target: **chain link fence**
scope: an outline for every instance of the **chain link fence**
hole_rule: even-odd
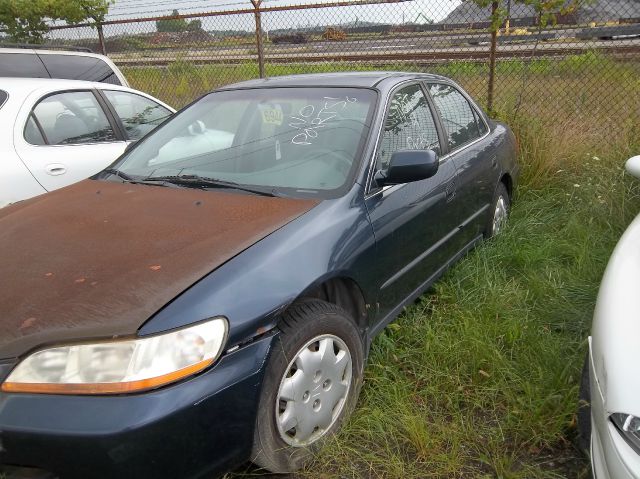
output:
[[[101,25],[57,26],[47,36],[47,44],[82,46],[107,54],[122,70],[132,86],[156,96],[179,108],[206,92],[227,84],[262,76],[360,70],[395,70],[432,72],[449,76],[463,85],[479,102],[498,115],[528,115],[545,125],[565,117],[564,134],[570,134],[572,128],[581,128],[581,137],[592,135],[594,141],[606,141],[606,134],[637,134],[640,115],[640,0],[591,0],[564,4],[555,11],[539,12],[532,6],[512,0],[498,0],[484,8],[471,1],[433,0],[357,0],[283,5],[283,0],[240,0],[207,12],[107,21]],[[630,124],[620,133],[620,121]]]

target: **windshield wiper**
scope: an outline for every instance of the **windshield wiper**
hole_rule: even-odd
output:
[[[235,182],[189,174],[184,175],[160,176],[155,176],[147,177],[136,182],[149,184],[155,182],[168,183],[190,187],[201,188],[226,188],[244,191],[264,196],[275,197],[279,197],[275,189],[267,190],[246,186]]]

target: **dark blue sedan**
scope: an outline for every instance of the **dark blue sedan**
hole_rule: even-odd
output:
[[[239,83],[204,96],[163,124],[94,178],[0,210],[0,463],[11,470],[68,477],[196,477],[225,471],[248,459],[274,473],[299,469],[350,414],[356,402],[371,341],[392,320],[467,251],[504,228],[517,175],[515,138],[506,126],[490,119],[457,84],[441,76],[414,73],[370,72],[281,77]]]

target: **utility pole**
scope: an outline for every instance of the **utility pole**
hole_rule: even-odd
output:
[[[106,56],[107,54],[102,24],[99,21],[96,25],[101,53]]]

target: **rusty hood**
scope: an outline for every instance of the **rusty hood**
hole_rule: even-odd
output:
[[[0,210],[0,358],[15,357],[41,345],[87,338],[131,335],[151,316],[188,287],[245,249],[315,206],[316,201],[266,197],[246,194],[87,180],[74,185]]]

